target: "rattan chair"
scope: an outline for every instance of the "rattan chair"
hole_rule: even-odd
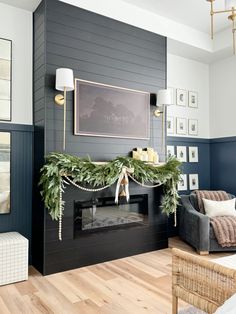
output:
[[[178,312],[178,298],[179,298],[201,310],[209,314],[213,313],[229,298],[236,292],[236,270],[230,269],[198,256],[176,249],[171,250],[173,254],[172,263],[172,292],[173,296],[172,313],[177,314]]]

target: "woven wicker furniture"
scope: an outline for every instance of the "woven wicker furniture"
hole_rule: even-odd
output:
[[[178,298],[179,298],[201,310],[210,314],[215,312],[222,304],[236,292],[236,270],[227,268],[203,258],[177,249],[173,249],[172,270],[172,287],[173,301],[172,314],[178,314]]]

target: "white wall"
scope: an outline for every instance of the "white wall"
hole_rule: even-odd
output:
[[[32,13],[27,11],[10,6],[0,3],[0,38],[4,38],[12,40],[12,59],[13,57],[12,66],[12,119],[11,123],[28,124],[32,124]]]
[[[194,136],[184,135],[187,137],[209,138],[210,133],[209,122],[209,65],[174,55],[168,53],[167,58],[167,86],[171,87],[184,89],[190,91],[194,91],[198,92],[198,109],[186,107],[176,106],[177,105],[168,107],[168,115],[178,117],[190,119],[197,119],[198,123],[199,131],[198,136]],[[176,134],[173,136],[181,136]],[[176,126],[176,120],[174,125]]]
[[[232,57],[219,61],[215,63],[210,66],[210,100],[211,98],[210,109],[211,113],[210,120],[210,137],[213,138],[236,136],[236,57],[232,55]]]

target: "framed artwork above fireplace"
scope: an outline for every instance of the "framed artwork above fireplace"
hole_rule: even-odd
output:
[[[10,169],[11,149],[11,134],[8,132],[0,132],[0,214],[6,214],[10,213]]]
[[[91,136],[108,137],[126,138],[141,139],[149,139],[150,127],[150,94],[147,92],[140,91],[103,84],[77,79],[75,79],[74,129],[74,134],[77,135]]]

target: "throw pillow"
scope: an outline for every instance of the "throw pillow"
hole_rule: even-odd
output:
[[[229,200],[223,201],[214,201],[202,198],[203,201],[206,215],[211,218],[213,217],[220,216],[236,216],[235,203],[235,198]]]

